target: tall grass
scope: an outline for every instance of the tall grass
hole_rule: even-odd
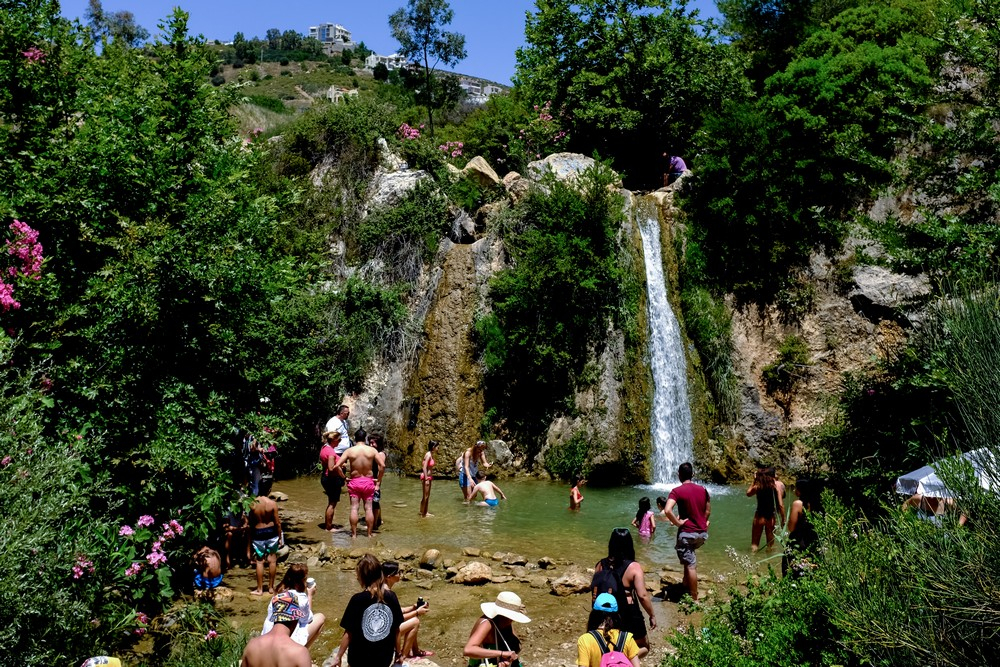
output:
[[[715,399],[722,421],[731,425],[738,418],[741,402],[739,381],[736,376],[733,364],[735,349],[732,337],[732,316],[724,302],[715,299],[709,291],[701,286],[685,289],[682,295],[682,305],[686,330],[700,353],[707,381]]]

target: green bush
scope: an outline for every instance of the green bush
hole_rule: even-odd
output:
[[[280,100],[272,97],[261,95],[252,95],[247,98],[250,104],[281,114],[289,114],[293,112]]]
[[[810,352],[806,341],[800,336],[791,334],[784,339],[779,347],[777,359],[763,368],[762,375],[769,393],[781,392],[786,393],[790,391],[795,383],[802,377],[804,371],[810,364]]]
[[[592,445],[585,434],[576,434],[568,441],[551,447],[545,452],[544,465],[547,472],[555,478],[565,480],[570,480],[574,477],[586,478],[590,473],[590,462],[592,458]]]
[[[683,290],[681,299],[686,331],[700,354],[705,374],[723,422],[733,424],[738,417],[741,404],[740,386],[733,364],[735,347],[732,336],[732,316],[724,302],[714,298],[708,290],[699,287]]]
[[[224,75],[218,74],[211,78],[212,85],[217,87],[224,85],[226,81]]]
[[[404,262],[414,255],[427,261],[432,258],[442,237],[447,233],[450,223],[446,199],[432,180],[428,179],[422,181],[394,207],[375,211],[357,223],[353,231],[359,253],[364,257],[379,256],[391,264]]]

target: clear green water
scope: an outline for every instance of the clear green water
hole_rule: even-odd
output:
[[[605,489],[583,487],[585,499],[581,511],[568,510],[569,485],[535,480],[508,480],[499,484],[509,498],[496,508],[462,504],[457,480],[436,478],[432,488],[429,511],[435,516],[421,519],[418,515],[421,490],[419,479],[387,475],[383,483],[382,509],[385,526],[373,541],[391,549],[439,548],[447,558],[470,546],[489,551],[515,552],[531,558],[545,556],[590,565],[604,556],[612,528],[631,525],[640,496],[649,496],[655,507],[655,497],[668,494],[668,487],[624,487]],[[745,487],[710,487],[712,510],[709,542],[699,551],[699,574],[728,573],[736,569],[725,549],[732,545],[739,554],[749,555],[750,526],[756,501],[745,496]],[[638,560],[650,571],[660,567],[678,568],[678,561],[673,549],[675,529],[666,523],[659,523],[654,538],[648,542],[641,540],[633,527]],[[289,494],[288,508],[303,512],[314,511],[318,524],[326,503],[318,477],[311,476],[277,483],[275,489]],[[334,546],[369,546],[362,524],[356,543],[344,531],[333,534]],[[349,504],[346,492],[336,512],[336,523],[347,525]],[[316,524],[310,523],[307,530],[316,540],[326,537]],[[753,558],[759,562],[779,555],[778,550],[769,553],[762,551]]]

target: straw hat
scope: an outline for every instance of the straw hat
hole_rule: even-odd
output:
[[[519,596],[512,592],[505,591],[498,594],[495,602],[487,602],[481,604],[481,608],[484,615],[491,619],[498,615],[504,616],[515,622],[522,623],[528,623],[532,620],[524,613],[526,610]]]

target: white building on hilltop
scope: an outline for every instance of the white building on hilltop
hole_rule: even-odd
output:
[[[311,26],[309,29],[309,37],[316,39],[323,45],[324,53],[331,55],[342,52],[345,48],[350,48],[354,45],[351,32],[341,25],[332,23],[323,23],[317,26]]]
[[[466,94],[466,100],[469,104],[476,105],[480,105],[485,104],[489,97],[495,94],[504,92],[504,88],[498,85],[465,77],[460,77],[459,81],[459,85]]]
[[[388,70],[402,69],[406,67],[407,61],[405,57],[397,53],[389,55],[384,55],[372,54],[367,57],[365,61],[365,67],[368,69],[374,69],[379,64],[385,65]]]

